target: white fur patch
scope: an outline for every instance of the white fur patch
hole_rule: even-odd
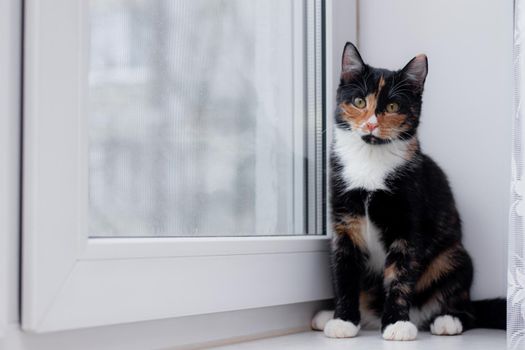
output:
[[[417,327],[421,327],[428,323],[435,315],[440,313],[442,309],[441,303],[435,299],[423,305],[421,308],[410,307],[409,316],[410,322]],[[363,329],[379,329],[381,326],[381,319],[363,305],[360,305],[361,320],[360,325]],[[327,323],[333,318],[334,312],[333,310],[322,310],[317,313],[312,320],[311,327],[315,330],[323,331]],[[436,323],[436,321],[443,316],[437,318],[431,326],[432,333],[439,335],[450,334],[448,333],[438,333],[442,328],[443,321],[441,320]],[[452,334],[460,334],[462,331],[462,326],[460,321],[458,319],[461,330],[457,333]],[[451,327],[446,327],[445,330],[451,330]],[[449,325],[451,321],[447,319]],[[455,329],[458,330],[457,324]]]
[[[360,323],[363,329],[380,329],[381,327],[381,319],[374,313],[370,310],[366,308],[362,305],[360,305],[361,322]]]
[[[364,240],[366,241],[367,247],[369,254],[368,267],[376,271],[380,272],[383,270],[386,258],[386,252],[380,239],[380,231],[373,223],[369,218],[368,211],[368,204],[366,204],[366,226],[364,232]]]
[[[347,190],[362,188],[370,191],[381,190],[388,190],[385,181],[388,174],[408,160],[405,159],[408,150],[410,141],[394,140],[390,143],[379,145],[372,145],[365,142],[361,139],[361,135],[357,132],[335,128],[335,143],[334,150],[339,158],[343,167],[342,172],[342,176],[347,185]]]
[[[369,123],[373,124],[377,124],[378,122],[378,120],[375,114],[371,115],[373,116],[370,116],[366,122]]]
[[[447,315],[437,317],[431,325],[430,328],[431,333],[435,335],[454,335],[461,334],[463,330],[462,324],[460,320],[456,317]]]
[[[423,305],[421,308],[410,308],[409,317],[410,321],[419,327],[421,327],[433,318],[433,317],[441,312],[442,308],[440,301],[437,299],[432,299],[432,300]]]
[[[312,329],[315,330],[323,331],[327,322],[333,319],[334,314],[334,310],[322,310],[318,312],[317,312],[315,316],[313,318],[311,324]]]
[[[397,321],[396,323],[388,325],[383,332],[383,338],[386,340],[395,340],[399,341],[414,340],[417,336],[418,331],[415,325],[408,321]]]
[[[381,326],[381,319],[368,309],[363,307],[363,305],[360,305],[361,322],[359,327],[366,329],[379,329]],[[313,330],[322,331],[324,330],[326,325],[329,321],[333,319],[334,315],[334,310],[322,310],[317,312],[313,318],[311,323],[311,327]]]
[[[350,338],[356,336],[361,326],[355,326],[352,322],[346,321],[339,319],[332,319],[327,322],[324,328],[324,333],[327,337],[334,338]]]
[[[436,315],[440,313],[442,308],[440,302],[437,300],[433,300],[420,308],[410,307],[409,316],[410,322],[417,327],[422,327]],[[361,320],[360,325],[363,329],[379,329],[381,326],[381,318],[376,315],[371,311],[362,305],[360,305]],[[312,329],[315,330],[323,331],[327,323],[334,317],[334,310],[323,310],[318,312],[317,312],[312,320],[311,325]],[[434,329],[437,332],[442,328],[442,322],[440,319],[435,326],[435,320],[431,327],[431,330],[434,334],[440,335],[444,333],[434,333]],[[459,320],[461,329],[458,334],[462,332],[462,326]],[[452,329],[449,327],[444,329]]]

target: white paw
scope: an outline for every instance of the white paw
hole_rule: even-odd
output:
[[[348,338],[356,336],[361,326],[355,326],[352,322],[348,321],[344,321],[340,319],[330,319],[326,324],[324,328],[324,333],[327,337],[334,338]]]
[[[315,330],[323,331],[325,327],[325,326],[329,320],[333,319],[334,313],[334,311],[327,310],[323,310],[318,312],[317,312],[315,316],[313,318],[311,324],[312,329]]]
[[[396,323],[388,325],[384,330],[382,335],[385,340],[397,340],[399,341],[414,340],[417,336],[418,331],[416,326],[412,323],[408,321],[397,321]]]
[[[461,334],[463,330],[462,324],[460,320],[456,317],[448,315],[443,315],[445,316],[440,316],[435,319],[431,325],[430,328],[431,333],[435,335],[454,335]]]

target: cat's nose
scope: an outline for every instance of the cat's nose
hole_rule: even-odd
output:
[[[378,126],[378,124],[377,123],[373,123],[367,122],[365,125],[366,129],[370,132],[371,132],[377,128]]]

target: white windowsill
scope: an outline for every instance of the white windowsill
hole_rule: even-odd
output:
[[[481,349],[500,350],[506,349],[506,332],[499,330],[476,329],[466,332],[462,335],[458,336],[433,336],[427,332],[420,332],[416,341],[400,342],[386,341],[381,338],[379,331],[361,331],[358,337],[351,339],[332,339],[326,338],[322,332],[307,332],[288,335],[229,345],[211,348],[215,350],[264,350],[271,349],[278,350],[282,349],[299,350],[315,350],[319,349],[328,350],[348,349],[359,350],[381,349],[386,350],[392,349],[415,350],[477,350]]]

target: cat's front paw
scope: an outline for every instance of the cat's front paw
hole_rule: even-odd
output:
[[[398,321],[385,327],[382,335],[385,340],[390,340],[405,341],[412,340],[416,339],[418,331],[415,325],[409,321]]]
[[[442,316],[438,316],[433,322],[430,327],[431,333],[435,335],[454,335],[461,334],[463,330],[462,322],[456,317],[448,315],[444,315]]]
[[[334,338],[348,338],[355,337],[360,329],[359,325],[355,325],[349,321],[344,321],[340,319],[330,319],[326,324],[324,328],[324,333],[327,337]]]

